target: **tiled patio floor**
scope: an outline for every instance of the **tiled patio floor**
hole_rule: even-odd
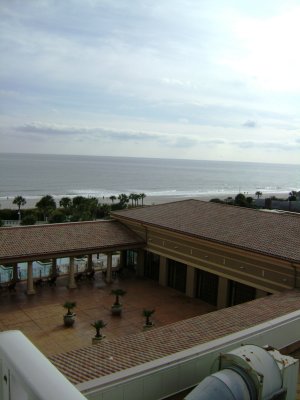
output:
[[[18,283],[16,293],[0,293],[0,331],[17,329],[22,331],[46,356],[62,353],[90,345],[94,330],[90,324],[98,319],[102,319],[108,324],[103,333],[110,339],[141,332],[144,321],[142,314],[143,308],[155,308],[153,319],[155,323],[155,327],[159,327],[188,318],[206,313],[216,308],[198,299],[191,299],[173,289],[159,286],[157,282],[143,279],[129,279],[116,281],[111,285],[106,285],[100,274],[96,274],[96,279],[92,282],[81,282],[77,289],[68,290],[66,286],[67,278],[60,278],[56,287],[43,287],[38,289],[36,295],[28,296],[24,293],[26,288],[25,283]],[[110,308],[114,300],[114,296],[110,294],[111,290],[120,287],[127,292],[122,300],[123,306],[123,317],[113,317],[110,312]],[[77,306],[75,311],[77,315],[74,327],[66,328],[63,324],[63,314],[67,311],[61,306],[67,300],[76,301]]]

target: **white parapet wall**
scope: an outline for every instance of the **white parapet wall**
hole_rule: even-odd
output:
[[[82,400],[86,399],[55,367],[20,331],[6,331],[0,333],[0,400],[52,400],[56,399],[63,400]]]
[[[210,374],[213,363],[220,355],[244,344],[252,344],[260,346],[270,345],[277,349],[283,348],[299,340],[300,322],[300,310],[281,317],[239,332],[192,348],[175,354],[100,378],[79,384],[76,387],[90,400],[159,400],[193,387]]]

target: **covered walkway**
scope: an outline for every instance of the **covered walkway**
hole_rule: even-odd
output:
[[[72,289],[77,287],[75,276],[74,258],[83,255],[88,256],[88,262],[87,269],[90,273],[93,268],[92,255],[102,253],[107,255],[107,270],[106,279],[109,284],[112,280],[112,256],[114,252],[121,252],[125,250],[142,248],[145,244],[144,240],[124,225],[116,221],[95,221],[91,222],[87,222],[46,225],[5,228],[0,228],[0,265],[13,267],[13,274],[11,284],[15,284],[19,277],[18,274],[17,263],[22,262],[27,262],[27,294],[35,294],[36,290],[34,285],[33,270],[33,262],[41,260],[52,260],[52,267],[50,275],[55,281],[57,273],[57,258],[68,257],[70,260],[67,286]]]

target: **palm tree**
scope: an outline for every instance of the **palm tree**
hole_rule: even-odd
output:
[[[39,210],[39,211],[43,213],[45,222],[50,213],[56,209],[56,203],[54,199],[51,195],[47,195],[43,197],[42,197],[40,201],[35,204],[37,205],[35,205]]]
[[[260,191],[256,191],[255,196],[257,196],[257,199],[261,198],[259,197],[262,196],[262,192]]]
[[[289,194],[288,201],[296,201],[297,199],[297,192],[295,191],[291,191]]]
[[[21,206],[24,206],[26,203],[26,199],[21,196],[16,196],[13,201],[13,204],[16,204],[18,206],[18,210],[19,220],[21,220]]]
[[[135,194],[134,193],[130,193],[129,197],[129,201],[130,199],[132,203],[132,207],[133,207],[133,203],[135,196]]]
[[[150,310],[146,309],[143,310],[143,315],[146,319],[145,324],[145,326],[152,326],[153,324],[152,320],[151,322],[150,319],[151,315],[155,312],[155,309]]]
[[[87,199],[86,206],[87,210],[90,215],[92,219],[96,219],[98,207],[99,206],[99,202],[97,198],[96,197],[92,197]]]
[[[60,207],[62,207],[66,210],[71,208],[72,204],[72,202],[71,198],[67,197],[62,197],[59,203]]]
[[[126,291],[122,289],[116,289],[111,291],[111,294],[115,295],[115,301],[111,308],[112,315],[121,315],[122,313],[122,305],[120,302],[120,297],[125,295],[126,293]]]
[[[240,193],[236,195],[234,200],[234,204],[241,207],[246,207],[247,205],[247,203],[245,195],[241,193]]]
[[[72,203],[72,219],[78,221],[85,221],[92,220],[97,218],[97,214],[99,207],[99,202],[97,198],[95,197],[89,197],[77,196],[73,198]]]
[[[72,311],[76,306],[76,302],[68,301],[66,301],[63,306],[63,307],[67,309],[67,312],[63,317],[64,322],[65,326],[70,327],[74,325],[75,319],[76,314]],[[54,279],[54,278],[55,277],[51,278]]]
[[[122,296],[124,296],[126,293],[126,291],[122,289],[115,289],[111,291],[111,295],[112,294],[116,296],[114,304],[115,306],[119,306],[121,305],[120,302],[119,298]]]
[[[101,329],[103,329],[107,324],[102,320],[98,320],[96,321],[92,324],[90,325],[92,326],[96,329],[96,333],[95,338],[102,338],[103,334],[102,336]]]
[[[133,198],[135,202],[135,206],[138,206],[138,201],[140,197],[139,194],[135,194],[134,193]]]
[[[123,193],[119,195],[118,198],[120,203],[123,208],[125,208],[128,202],[129,202],[129,197],[125,194]]]
[[[76,302],[68,301],[66,301],[63,306],[63,307],[67,309],[67,315],[73,315],[72,309],[76,307]]]
[[[82,211],[84,208],[86,204],[87,199],[85,197],[81,196],[75,196],[72,201],[72,207],[77,210]]]
[[[112,205],[117,198],[116,197],[116,196],[113,195],[108,198],[112,201]]]
[[[142,199],[142,207],[143,205],[143,201],[146,196],[146,194],[144,193],[140,193],[140,196],[139,194],[141,201]]]

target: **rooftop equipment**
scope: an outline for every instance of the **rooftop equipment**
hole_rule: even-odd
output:
[[[225,354],[221,354],[212,366],[212,370],[213,374],[207,377],[193,390],[185,397],[185,400],[288,400],[294,400],[296,397],[298,374],[299,361],[289,356],[282,355],[279,351],[269,347],[262,348],[255,345],[245,345]]]

